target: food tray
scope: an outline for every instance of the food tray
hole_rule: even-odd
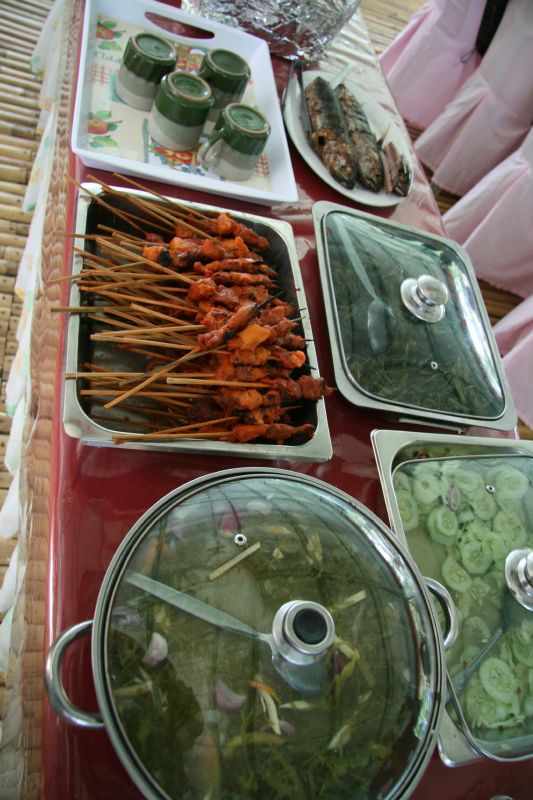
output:
[[[79,394],[84,382],[80,379],[66,379],[64,383],[63,420],[66,433],[91,445],[136,449],[205,453],[244,457],[300,460],[324,462],[331,458],[332,448],[323,397],[316,401],[301,401],[301,407],[293,413],[293,424],[313,424],[315,431],[312,438],[300,444],[248,443],[232,443],[227,441],[186,439],[156,442],[134,441],[117,445],[113,444],[113,435],[137,431],[116,425],[113,408],[108,410],[106,419],[100,419],[103,409],[99,409],[96,421],[88,402]],[[249,214],[238,214],[231,212],[232,218],[247,225],[270,242],[270,247],[266,259],[277,267],[278,273],[277,283],[284,296],[295,309],[294,318],[300,318],[299,327],[294,332],[302,335],[306,341],[307,363],[303,370],[319,378],[319,372],[303,284],[297,257],[295,244],[290,224]],[[72,314],[68,321],[65,369],[67,373],[84,371],[81,365],[89,360],[112,370],[145,369],[146,359],[124,351],[119,351],[110,343],[93,344],[90,339],[92,323],[85,315]],[[77,202],[76,233],[87,235],[95,233],[99,224],[107,224],[118,230],[124,229],[125,223],[117,216],[81,192]],[[82,188],[102,196],[112,207],[119,208],[124,199],[104,193],[97,184],[84,184]],[[77,285],[73,283],[70,294],[69,306],[79,306],[84,302]],[[72,274],[78,274],[82,267],[82,256],[74,254],[72,264]],[[222,209],[196,203],[193,208],[219,213]],[[142,192],[122,190],[123,194],[149,197],[153,202],[153,197]],[[90,247],[85,239],[81,247]]]
[[[72,135],[72,148],[86,166],[121,172],[203,191],[264,204],[295,201],[298,197],[267,44],[263,40],[239,30],[197,17],[164,4],[147,0],[87,0],[86,4]],[[247,61],[251,70],[251,78],[242,101],[257,106],[270,122],[272,131],[254,175],[247,181],[239,182],[222,179],[199,163],[195,151],[179,152],[158,145],[149,135],[147,129],[149,113],[132,108],[119,99],[114,88],[124,48],[129,36],[141,30],[149,30],[165,37],[178,46],[178,68],[197,71],[206,49],[223,48],[235,51]]]
[[[384,430],[373,430],[371,439],[387,509],[390,526],[405,548],[411,552],[399,508],[394,481],[395,469],[420,458],[422,464],[426,457],[433,459],[472,459],[483,458],[493,464],[499,459],[509,459],[518,458],[531,460],[533,473],[533,442],[526,440],[507,439],[501,438]],[[469,742],[457,721],[446,710],[439,734],[439,749],[442,760],[449,766],[459,766],[479,759],[481,753],[497,760],[522,760],[533,757],[533,726],[529,724],[529,732],[516,734],[513,729],[509,729],[509,737],[498,742],[475,735],[475,742]],[[426,575],[426,568],[419,562],[419,566]],[[531,539],[531,528],[528,526],[528,534]]]

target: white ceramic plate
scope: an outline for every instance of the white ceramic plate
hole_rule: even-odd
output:
[[[301,117],[302,111],[302,99],[297,77],[293,76],[288,85],[284,108],[284,118],[287,129],[294,144],[310,168],[326,183],[340,193],[358,203],[376,207],[385,207],[398,204],[403,198],[391,192],[382,191],[375,193],[357,183],[353,189],[347,189],[332,177],[307,140]],[[385,136],[384,142],[392,142],[405,159],[410,169],[412,176],[413,167],[408,144],[397,125],[390,116],[375,99],[363,90],[352,80],[348,77],[344,83],[361,105],[366,115],[372,130],[378,140]],[[303,75],[304,88],[319,75],[330,82],[337,75],[319,71],[305,71]]]

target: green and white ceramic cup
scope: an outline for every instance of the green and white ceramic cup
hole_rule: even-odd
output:
[[[239,55],[231,51],[223,49],[215,49],[207,52],[202,61],[198,74],[207,81],[211,86],[214,98],[213,107],[209,115],[209,119],[216,120],[220,111],[229,104],[241,100],[251,75],[250,69],[246,61]]]
[[[116,82],[116,91],[121,100],[133,107],[148,112],[151,108],[161,79],[175,68],[176,58],[176,53],[172,44],[165,39],[154,34],[143,32],[130,37],[126,45]]]
[[[225,107],[220,114],[213,131],[206,142],[200,147],[199,157],[203,165],[225,178],[236,181],[244,181],[252,176],[257,162],[265,147],[270,131],[270,123],[256,108],[240,103],[232,103]]]
[[[208,82],[194,74],[182,71],[174,71],[162,79],[151,110],[148,126],[149,134],[163,146],[180,151],[193,149],[197,145],[213,102],[212,92]]]

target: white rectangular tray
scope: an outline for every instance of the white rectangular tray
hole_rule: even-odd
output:
[[[86,4],[72,135],[72,149],[86,166],[125,173],[188,188],[269,205],[275,202],[291,202],[297,199],[297,191],[267,44],[262,40],[244,32],[185,12],[152,0],[87,0]],[[249,180],[241,182],[222,179],[199,164],[195,152],[180,153],[161,147],[149,137],[147,130],[148,113],[134,109],[121,101],[113,88],[128,37],[141,30],[153,31],[172,41],[178,47],[180,68],[197,70],[205,50],[216,48],[230,49],[242,56],[250,66],[252,76],[242,101],[256,106],[269,120],[272,131],[255,173]],[[184,26],[191,26],[208,34],[209,38],[192,38]],[[162,25],[157,24],[153,17],[158,17]]]

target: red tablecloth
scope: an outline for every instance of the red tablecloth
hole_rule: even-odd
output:
[[[49,537],[45,648],[67,627],[92,617],[104,573],[116,549],[133,523],[165,493],[202,474],[232,467],[269,464],[311,474],[346,491],[373,510],[384,515],[380,489],[370,441],[371,429],[388,426],[383,417],[354,408],[336,392],[326,402],[334,454],[328,464],[252,461],[199,455],[160,453],[89,447],[65,435],[60,416],[61,369],[58,365],[53,412],[53,444],[50,471],[51,512]],[[139,796],[116,756],[106,733],[77,729],[59,720],[44,700],[42,743],[42,797],[49,800],[122,800]],[[233,210],[247,210],[288,221],[292,225],[298,249],[321,374],[334,386],[331,357],[320,287],[311,212],[312,203],[321,198],[350,205],[348,201],[315,177],[291,144],[291,154],[300,196],[296,203],[266,208],[160,185],[158,191],[187,201],[214,202]],[[453,770],[444,767],[436,753],[413,796],[415,800],[487,800],[496,793],[511,795],[514,800],[527,800],[533,778],[533,764],[502,765],[486,760]],[[332,50],[332,63],[341,62],[345,53],[361,60],[358,69],[366,91],[374,95],[404,128],[359,20],[353,50],[350,31],[343,33]],[[416,164],[413,187],[408,198],[395,207],[377,211],[381,215],[437,234],[443,234],[440,216],[422,169]],[[65,659],[64,682],[71,699],[82,708],[95,709],[88,639],[75,644]],[[67,201],[66,229],[72,229],[76,191],[71,187]],[[287,80],[288,64],[282,62],[274,64],[279,91]],[[73,159],[66,168],[79,180],[83,180],[87,170]],[[70,247],[65,248],[64,272],[69,271]],[[106,182],[110,175],[99,173]]]

